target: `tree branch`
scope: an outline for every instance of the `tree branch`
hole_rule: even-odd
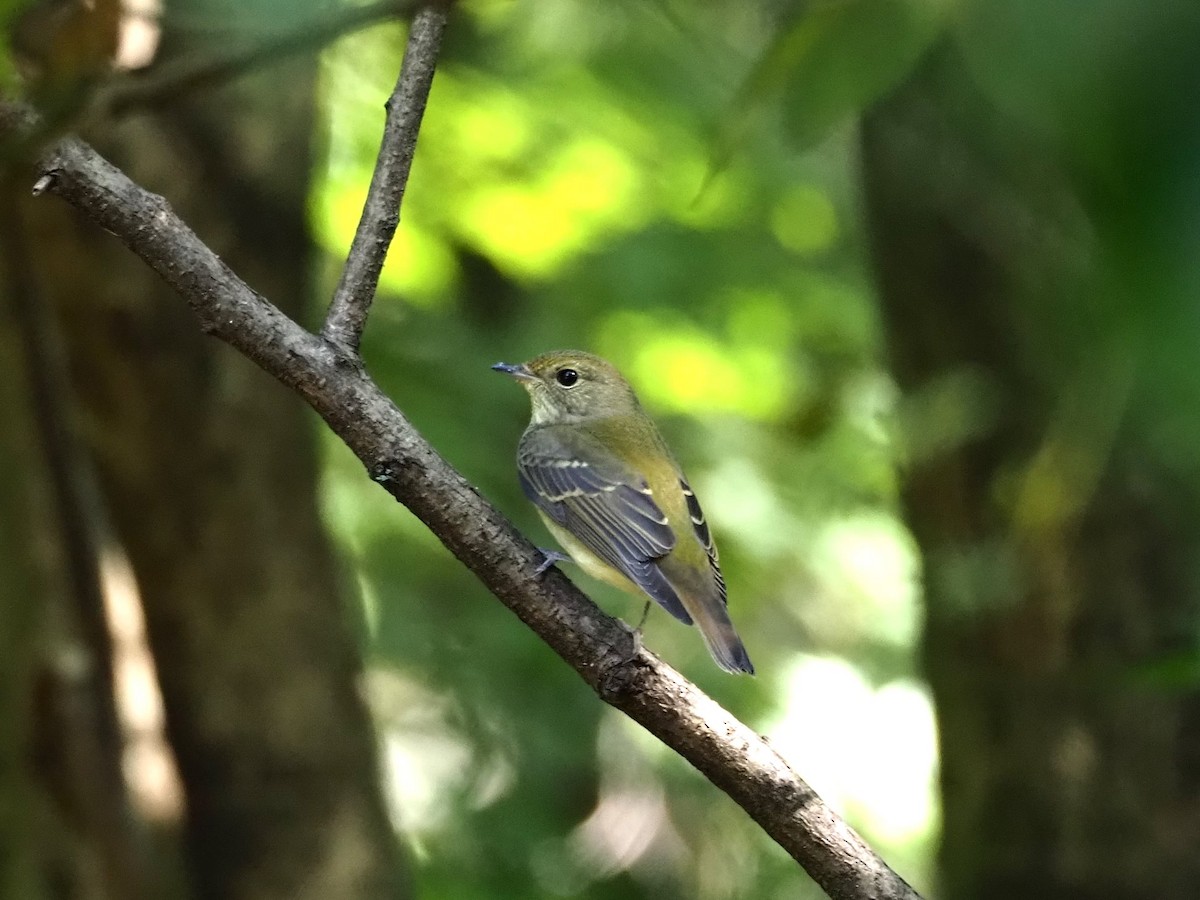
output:
[[[391,100],[380,157],[347,264],[320,337],[309,333],[239,279],[172,211],[164,199],[142,189],[81,141],[68,137],[49,149],[39,161],[35,193],[55,193],[116,236],[184,298],[206,331],[224,340],[302,396],[364,464],[370,476],[410,509],[494,594],[580,674],[604,701],[621,710],[685,758],[735,801],[836,900],[921,900],[767,743],[653,654],[635,647],[626,629],[601,611],[557,570],[534,576],[541,554],[428,444],[365,372],[357,348],[386,252],[399,220],[399,209],[445,23],[445,5],[435,3],[422,9],[413,21],[401,74]],[[37,119],[24,108],[0,104],[0,139],[6,131],[29,134]]]
[[[413,18],[400,74],[394,90],[386,105],[387,115],[381,147],[360,221],[340,280],[335,292],[322,333],[327,340],[352,352],[357,352],[369,310],[392,238],[399,223],[400,207],[414,156],[417,138],[431,85],[447,17],[447,4],[435,2],[419,11]]]
[[[56,194],[124,242],[186,300],[205,330],[232,345],[273,376],[299,393],[361,460],[372,478],[414,513],[504,603],[567,662],[608,703],[621,710],[693,764],[758,822],[835,900],[919,900],[919,896],[759,737],[670,667],[643,649],[631,657],[631,636],[553,568],[541,579],[532,575],[541,557],[536,548],[434,451],[363,370],[356,354],[306,331],[240,280],[172,211],[165,200],[139,187],[81,141],[69,137],[51,148],[39,161],[39,190]],[[31,120],[31,113],[0,107],[0,131]]]

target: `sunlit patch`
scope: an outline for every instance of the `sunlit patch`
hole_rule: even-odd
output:
[[[482,754],[469,738],[450,724],[452,705],[448,699],[391,669],[371,669],[366,676],[368,701],[382,732],[385,796],[393,825],[408,836],[418,854],[422,854],[424,836],[447,825],[457,806],[448,798],[465,795],[470,806],[478,810],[498,800],[509,790],[516,776],[511,762],[499,753]]]
[[[425,179],[415,178],[407,191],[399,242],[411,241],[410,251],[395,247],[386,273],[389,287],[428,304],[448,293],[455,272],[450,247],[455,241],[473,247],[512,277],[528,279],[548,279],[608,234],[632,230],[646,221],[654,202],[641,180],[643,167],[632,156],[645,141],[642,128],[581,73],[566,75],[593,98],[585,121],[574,121],[541,92],[521,94],[471,71],[446,66],[437,73],[413,172],[425,172]],[[351,103],[330,109],[332,124],[325,186],[318,190],[314,218],[323,243],[339,256],[344,254],[361,212],[361,198],[370,179],[377,145],[356,136],[378,132],[378,108]],[[356,58],[339,53],[326,68],[326,80],[338,96],[362,96],[362,84],[354,84]],[[383,39],[365,36],[356,39],[369,55]],[[435,195],[422,186],[431,182],[443,185]],[[377,117],[368,128],[366,116]]]
[[[564,896],[579,894],[591,884],[636,868],[657,873],[693,863],[686,844],[671,820],[669,800],[654,768],[664,746],[658,741],[645,739],[647,733],[610,709],[601,718],[596,745],[596,766],[600,782],[597,803],[584,821],[577,826],[561,845],[550,845],[534,856],[534,868],[539,880],[549,892]]]
[[[987,433],[996,426],[1000,405],[1000,397],[993,375],[978,367],[962,366],[926,380],[918,391],[908,392],[899,408],[898,425],[903,450],[913,462],[935,458]]]
[[[873,510],[832,521],[822,529],[816,541],[805,552],[825,591],[836,599],[835,607],[846,620],[839,629],[902,646],[911,646],[919,631],[917,596],[917,552],[911,538],[896,519],[880,511]]]
[[[134,574],[128,560],[119,548],[107,547],[100,556],[100,570],[106,617],[112,643],[113,697],[122,734],[122,768],[132,802],[139,813],[151,822],[176,824],[182,819],[185,803],[182,785],[174,756],[165,734],[165,712],[154,661],[148,645],[143,610]]]
[[[402,219],[389,251],[381,275],[381,287],[402,297],[408,302],[419,306],[432,307],[445,300],[453,288],[458,276],[458,266],[454,255],[446,243],[429,232]]]
[[[761,559],[767,559],[794,552],[799,543],[800,525],[779,500],[778,493],[764,472],[744,456],[736,455],[721,460],[712,471],[694,481],[698,491],[702,493],[708,514],[721,531],[732,534],[744,545],[745,551]]]
[[[380,597],[373,581],[366,576],[362,566],[356,565],[356,579],[363,620],[363,624],[370,639],[374,640],[378,635],[383,613]]]
[[[584,138],[568,143],[555,161],[547,179],[547,188],[563,198],[565,205],[584,216],[607,218],[617,211],[634,209],[639,178],[636,171],[627,156],[610,143],[593,138]]]
[[[794,337],[796,330],[794,304],[789,304],[779,292],[756,290],[752,291],[743,288],[729,291],[721,297],[721,304],[728,312],[726,327],[731,340],[740,345],[779,349],[786,348]]]
[[[562,264],[579,235],[575,222],[564,207],[545,202],[546,198],[532,193],[523,187],[502,186],[483,191],[464,203],[461,219],[464,230],[468,232],[474,242],[511,273],[532,277],[546,276]]]
[[[160,44],[162,4],[161,0],[122,0],[122,10],[117,51],[114,63],[116,69],[125,71],[141,69],[153,61]]]
[[[634,227],[640,220],[633,167],[615,147],[593,138],[581,138],[565,143],[536,177],[520,182],[510,182],[476,189],[474,195],[465,199],[456,219],[457,227],[507,271],[528,277],[547,277],[594,243],[600,235],[612,229]]]
[[[812,253],[830,249],[837,241],[839,233],[836,211],[827,193],[812,184],[798,184],[788,189],[772,208],[770,219],[771,229],[775,236],[784,247],[797,253]]]
[[[685,335],[664,335],[654,337],[639,349],[634,362],[635,377],[644,390],[667,404],[682,408],[705,407],[716,410],[737,408],[745,387],[742,374],[729,356],[711,339],[700,331]]]
[[[848,421],[853,424],[862,436],[877,445],[886,445],[890,451],[894,443],[894,415],[900,392],[895,383],[886,372],[872,368],[865,369],[849,380],[841,396],[842,407]]]
[[[659,321],[646,314],[624,311],[611,316],[602,326],[599,342],[601,353],[617,360],[629,360],[622,365],[641,397],[654,406],[682,412],[707,414],[733,412],[749,418],[768,419],[777,417],[787,408],[796,389],[786,355],[756,344],[728,345],[686,321]]]
[[[620,789],[606,792],[586,821],[577,830],[569,843],[580,861],[590,869],[596,878],[604,878],[629,868],[649,850],[660,832],[669,826],[668,809],[664,792],[656,785],[647,787]]]
[[[381,289],[402,296],[407,302],[426,307],[434,306],[446,299],[458,277],[458,268],[455,256],[443,240],[405,219],[401,221],[387,255],[380,279]],[[366,183],[354,182],[338,186],[331,183],[319,196],[319,208],[315,216],[317,236],[328,252],[340,259],[347,254],[363,210]]]
[[[415,838],[414,843],[419,847],[421,834],[445,825],[453,807],[444,800],[461,786],[462,774],[470,762],[470,745],[450,733],[431,730],[411,732],[388,728],[384,734],[385,796],[393,826]]]
[[[332,252],[343,254],[347,251],[362,213],[366,194],[366,184],[359,182],[338,184],[329,183],[318,195],[319,205],[315,215],[318,224],[317,237]]]
[[[503,160],[514,158],[525,152],[532,138],[529,118],[519,102],[509,93],[491,90],[486,103],[471,103],[468,98],[463,98],[463,107],[454,125],[460,133],[463,144],[484,159],[491,158]]]
[[[841,659],[800,655],[785,678],[783,709],[778,719],[764,730],[772,744],[835,810],[853,816],[874,838],[897,846],[929,834],[937,816],[935,780],[937,761],[936,729],[932,703],[924,690],[911,681],[893,681],[877,689],[870,685],[853,665]]]

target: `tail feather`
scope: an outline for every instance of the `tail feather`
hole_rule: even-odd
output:
[[[754,667],[743,644],[725,610],[725,604],[709,603],[696,604],[691,612],[712,657],[719,667],[726,671],[735,674],[742,673],[754,675]]]
[[[658,564],[677,595],[682,607],[697,626],[712,657],[719,667],[730,673],[754,674],[754,667],[728,615],[724,582],[712,555],[706,560],[710,565],[689,565],[687,559],[681,560],[674,553]]]

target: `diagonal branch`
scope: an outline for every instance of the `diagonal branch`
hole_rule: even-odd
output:
[[[335,292],[322,333],[327,340],[351,352],[357,352],[366,320],[388,249],[399,222],[400,207],[414,156],[417,138],[431,85],[447,17],[446,3],[435,2],[419,11],[413,18],[400,74],[392,95],[387,102],[387,115],[382,143],[361,218],[340,280]]]
[[[440,457],[366,374],[356,351],[396,225],[446,20],[446,3],[435,0],[414,17],[400,77],[389,103],[382,147],[358,229],[321,336],[311,335],[241,281],[158,197],[142,189],[79,140],[66,138],[42,156],[35,192],[56,193],[124,242],[188,302],[205,331],[226,341],[302,396],[363,462],[371,476],[419,517],[484,584],[582,676],[605,701],[621,710],[682,755],[741,806],[836,900],[919,900],[919,896],[874,853],[761,738],[648,651],[631,652],[631,636],[554,569],[542,579],[533,575],[540,553]],[[30,133],[37,120],[21,108],[0,105],[0,133]]]
[[[836,900],[919,900],[919,896],[758,736],[671,668],[643,649],[631,656],[631,636],[554,569],[541,578],[532,575],[540,559],[538,551],[422,438],[392,401],[384,395],[346,348],[307,332],[241,281],[172,211],[162,198],[145,191],[78,139],[67,138],[48,150],[39,162],[38,190],[58,195],[125,243],[185,299],[206,331],[234,346],[273,376],[299,393],[363,462],[371,477],[414,513],[504,603],[563,658],[608,703],[621,710],[685,758],[744,809]],[[0,132],[32,124],[29,113],[0,104]]]

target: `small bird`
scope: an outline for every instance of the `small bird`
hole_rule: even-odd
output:
[[[516,378],[531,396],[533,416],[517,448],[518,475],[523,491],[534,504],[550,532],[589,575],[632,593],[644,592],[683,624],[696,624],[715,662],[727,672],[754,674],[753,665],[727,614],[726,586],[718,562],[718,554],[698,501],[652,420],[645,413],[629,384],[610,363],[585,351],[566,350],[547,353],[523,364],[498,363],[491,368]]]

